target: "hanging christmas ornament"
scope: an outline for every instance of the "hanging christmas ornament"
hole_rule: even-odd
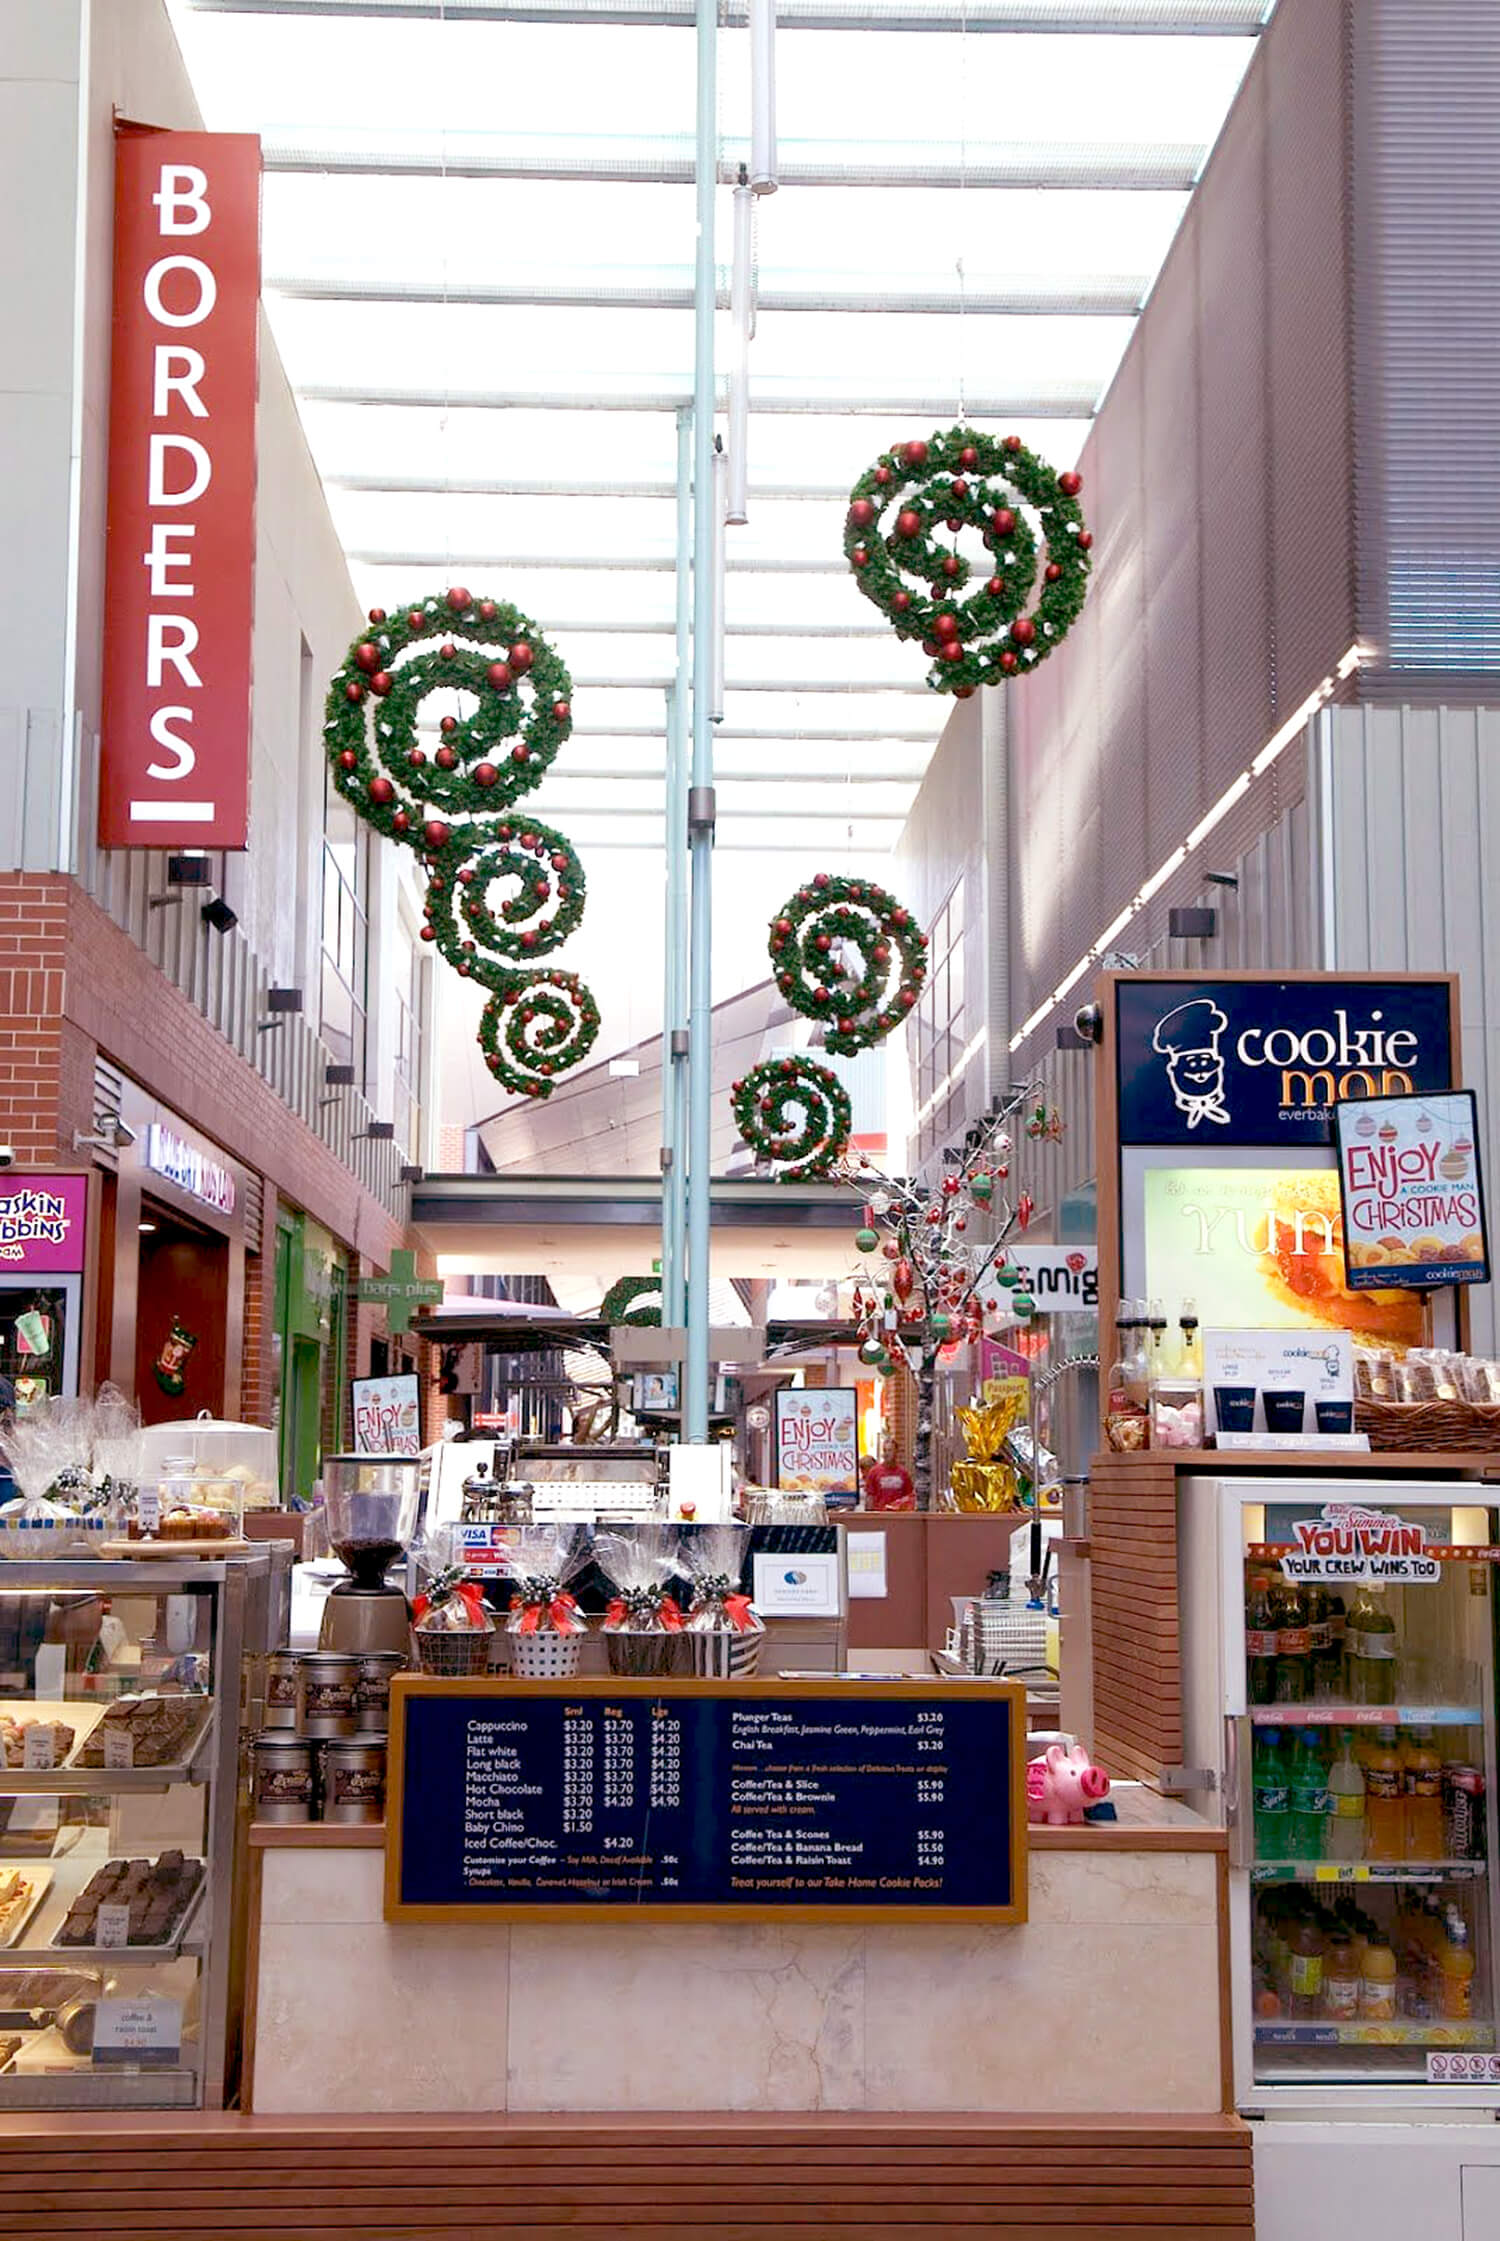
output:
[[[892,1288],[897,1300],[904,1304],[911,1295],[914,1282],[914,1269],[911,1261],[904,1256],[896,1261],[892,1273]]]
[[[1016,1220],[1023,1233],[1028,1227],[1034,1211],[1034,1202],[1029,1194],[1023,1193],[1016,1202]]]
[[[877,1232],[872,1228],[863,1227],[855,1233],[854,1243],[859,1251],[866,1254],[874,1252],[879,1242]]]
[[[968,696],[975,687],[1026,673],[1059,644],[1083,606],[1091,563],[1091,541],[1077,499],[1082,479],[1071,471],[1061,475],[1013,436],[1001,441],[958,426],[922,441],[897,444],[856,482],[846,518],[845,547],[859,590],[884,612],[902,636],[920,640],[932,661],[927,680],[931,689]],[[986,556],[977,590],[960,597],[975,572],[968,558],[935,542],[935,529],[954,535],[954,524],[979,533]],[[1047,559],[1040,569],[1037,538],[1024,507],[1038,518]],[[1029,614],[1024,610],[1040,575],[1040,591]]]
[[[1012,1294],[1010,1305],[1013,1313],[1020,1322],[1028,1321],[1034,1313],[1035,1307],[1034,1299],[1030,1294],[1018,1290]]]
[[[732,1086],[731,1103],[739,1134],[757,1155],[777,1165],[779,1181],[827,1176],[847,1152],[854,1119],[848,1094],[836,1075],[808,1058],[764,1060]]]
[[[564,836],[531,818],[506,820],[503,812],[541,781],[570,732],[570,682],[566,666],[530,620],[513,607],[454,589],[392,613],[377,609],[330,686],[323,737],[334,784],[362,820],[424,859],[429,877],[422,932],[459,973],[489,991],[478,1031],[487,1066],[504,1088],[541,1098],[590,1051],[601,1023],[593,997],[576,975],[539,963],[575,931],[584,909],[585,882],[580,860]],[[463,717],[444,716],[431,762],[416,740],[420,709],[430,694],[456,688],[474,703]],[[506,894],[498,909],[490,897],[497,888]]]
[[[186,1328],[174,1313],[169,1330],[153,1363],[153,1374],[160,1389],[171,1398],[181,1396],[185,1389],[189,1359],[198,1342],[197,1335]]]
[[[878,1366],[886,1357],[886,1348],[878,1338],[872,1337],[865,1340],[859,1348],[859,1358],[869,1366]]]
[[[826,1024],[825,1047],[835,1053],[852,1054],[885,1038],[913,1007],[927,976],[927,939],[910,912],[875,882],[822,871],[798,890],[770,923],[768,948],[779,991],[795,1011]],[[835,969],[835,948],[840,946],[844,965]]]
[[[978,1206],[987,1206],[991,1203],[994,1191],[994,1177],[986,1171],[980,1171],[971,1176],[969,1180],[970,1195]]]
[[[929,1320],[929,1327],[936,1338],[941,1342],[948,1340],[952,1327],[952,1319],[948,1312],[940,1309],[933,1313]]]

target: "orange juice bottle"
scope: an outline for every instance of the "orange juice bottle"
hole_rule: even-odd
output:
[[[1402,1751],[1403,1775],[1405,1859],[1410,1862],[1431,1862],[1444,1858],[1444,1832],[1441,1787],[1441,1764],[1433,1743],[1433,1730],[1428,1726],[1414,1726],[1409,1732]]]
[[[1373,1942],[1367,1946],[1364,1958],[1359,2010],[1362,2021],[1394,2022],[1396,2014],[1396,1985],[1397,1967],[1395,1954],[1389,1944]]]
[[[1405,1856],[1405,1821],[1402,1759],[1395,1727],[1382,1727],[1365,1757],[1365,1847],[1367,1859],[1399,1863]]]
[[[1445,2020],[1468,2020],[1472,2012],[1472,1982],[1475,1971],[1475,1959],[1466,1925],[1461,1917],[1450,1916],[1445,1939],[1435,1950],[1440,2012]]]

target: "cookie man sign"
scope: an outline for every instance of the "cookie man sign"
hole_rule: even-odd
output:
[[[244,848],[248,824],[259,267],[259,143],[255,136],[163,133],[126,128],[117,142],[114,275],[99,836],[104,847]]]

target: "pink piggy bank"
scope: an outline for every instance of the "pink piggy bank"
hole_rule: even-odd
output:
[[[1086,1807],[1097,1803],[1109,1793],[1110,1777],[1092,1764],[1086,1751],[1077,1745],[1067,1750],[1054,1743],[1043,1756],[1027,1764],[1028,1822],[1052,1825],[1082,1824]]]

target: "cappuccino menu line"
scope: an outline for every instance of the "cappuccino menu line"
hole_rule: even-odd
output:
[[[392,1715],[404,1717],[399,1873],[387,1910],[713,1907],[775,1910],[793,1905],[1007,1912],[1023,1901],[1024,1881],[1012,1852],[1013,1713],[1003,1692],[964,1698],[921,1692],[870,1699],[840,1692],[749,1697],[674,1692],[545,1694],[398,1691]]]

